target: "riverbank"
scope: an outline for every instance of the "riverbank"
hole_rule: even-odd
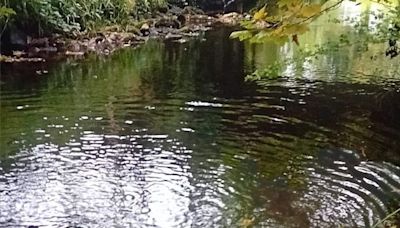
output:
[[[138,21],[133,20],[123,25],[118,23],[110,26],[105,26],[95,31],[86,32],[82,32],[71,37],[65,35],[55,34],[48,36],[34,39],[28,36],[26,44],[18,49],[11,49],[0,55],[0,62],[10,63],[25,62],[43,62],[49,59],[60,58],[71,56],[79,57],[91,53],[102,55],[107,55],[121,48],[134,47],[143,43],[150,39],[162,39],[180,43],[184,43],[192,37],[196,37],[214,26],[221,25],[235,26],[243,16],[237,13],[219,14],[208,14],[197,8],[191,7],[180,8],[172,5],[167,11],[157,13],[149,19]]]

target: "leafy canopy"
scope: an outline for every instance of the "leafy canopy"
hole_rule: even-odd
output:
[[[302,34],[308,31],[308,22],[316,16],[323,13],[322,4],[314,3],[307,3],[301,0],[280,0],[275,6],[275,12],[270,14],[267,11],[267,5],[263,6],[262,8],[255,12],[251,19],[242,21],[241,24],[245,29],[245,30],[233,32],[230,38],[237,38],[241,40],[250,40],[251,42],[258,43],[270,40],[276,41],[282,43],[286,42],[291,37],[294,42],[298,43],[297,36]]]

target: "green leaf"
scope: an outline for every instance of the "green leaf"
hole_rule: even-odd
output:
[[[2,6],[0,8],[0,18],[6,17],[7,18],[16,14],[16,13],[13,9]]]
[[[260,43],[265,42],[269,40],[270,40],[270,33],[266,31],[261,31],[259,32],[255,35],[254,35],[250,41],[254,43]]]
[[[249,39],[254,36],[253,35],[250,31],[244,30],[242,31],[236,31],[232,33],[231,32],[230,38],[233,39],[237,38],[241,41],[248,39]]]

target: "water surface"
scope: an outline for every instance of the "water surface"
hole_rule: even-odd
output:
[[[270,44],[256,46],[228,40],[229,29],[220,28],[182,44],[170,42],[152,41],[136,49],[126,49],[107,57],[90,56],[85,59],[23,67],[16,65],[2,67],[0,146],[0,226],[13,227],[34,225],[42,227],[234,227],[250,224],[260,227],[368,227],[399,205],[400,193],[400,75],[396,74],[399,60],[380,57],[372,60],[368,56],[380,54],[381,46],[372,47],[367,53],[359,54],[353,49],[329,53],[312,62],[281,67],[280,78],[262,80],[256,83],[243,80],[246,74],[289,55],[296,55],[294,44],[288,44],[282,47]],[[302,37],[310,45],[331,37],[331,28],[318,30]],[[342,25],[340,29],[349,29]]]

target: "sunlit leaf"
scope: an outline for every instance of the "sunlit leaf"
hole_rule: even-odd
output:
[[[287,6],[289,11],[292,13],[296,14],[302,10],[302,4],[300,3],[295,3],[297,4],[292,4]]]
[[[250,31],[245,30],[241,31],[238,31],[231,33],[230,38],[233,39],[237,38],[241,41],[248,39],[249,39],[254,36],[253,35]]]
[[[0,18],[5,17],[6,17],[6,18],[16,14],[16,13],[13,9],[2,6],[0,8]]]
[[[311,17],[321,12],[321,5],[319,4],[311,4],[313,5],[309,5],[302,7],[302,8],[299,14],[304,17],[306,18]]]
[[[285,6],[293,5],[297,0],[279,0],[278,3],[277,3],[280,8],[284,7]]]
[[[268,38],[269,40],[270,33],[266,31],[262,31],[258,33],[252,38],[252,42],[260,43],[261,42],[265,42]]]
[[[265,6],[263,7],[258,11],[254,14],[253,18],[255,19],[253,20],[264,20],[267,16],[266,8]]]

